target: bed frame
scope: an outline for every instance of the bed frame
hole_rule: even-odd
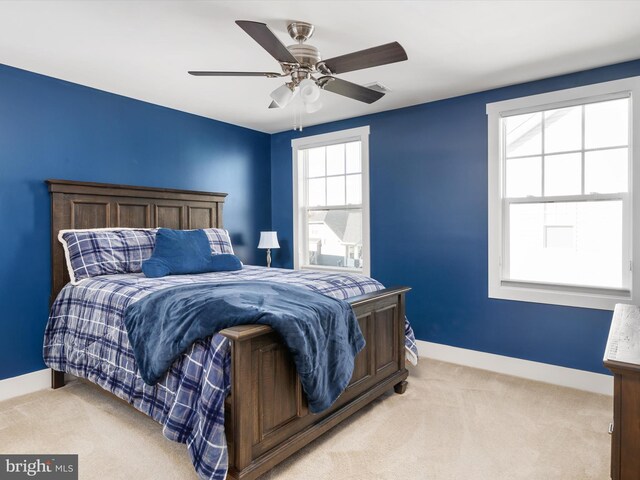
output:
[[[225,403],[225,429],[228,445],[230,479],[255,479],[393,387],[397,393],[404,393],[407,385],[406,378],[404,337],[405,295],[409,287],[391,288],[349,299],[366,340],[366,346],[357,357],[353,376],[348,387],[331,408],[319,414],[310,413],[293,363],[286,348],[269,326],[248,325],[229,328],[219,332],[231,341],[231,391]],[[47,180],[51,196],[52,302],[69,279],[62,246],[57,240],[58,230],[73,228],[137,227],[164,227],[178,229],[222,227],[222,209],[226,194],[58,180]],[[52,389],[64,386],[64,372],[52,371]]]

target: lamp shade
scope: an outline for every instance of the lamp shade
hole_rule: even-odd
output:
[[[279,243],[277,237],[277,231],[262,231],[260,234],[260,238],[258,248],[261,249],[267,249],[280,248]]]
[[[307,78],[301,81],[299,85],[300,95],[304,103],[314,103],[319,99],[320,95],[320,89],[313,80]]]
[[[279,87],[273,91],[270,95],[271,97],[280,108],[284,108],[291,100],[294,92],[291,90],[287,84],[284,84]]]

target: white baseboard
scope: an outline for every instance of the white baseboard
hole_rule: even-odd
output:
[[[491,371],[499,373],[606,395],[613,395],[613,376],[520,359],[429,342],[416,340],[420,356],[433,359]],[[49,388],[51,384],[51,372],[49,368],[0,381],[0,401]]]
[[[613,395],[613,376],[569,368],[548,364],[488,353],[418,340],[417,344],[420,356],[442,361],[471,367],[566,387],[607,395]]]
[[[43,369],[41,370],[18,376],[2,380],[0,380],[0,401],[6,400],[12,398],[48,388],[51,386],[51,369]]]

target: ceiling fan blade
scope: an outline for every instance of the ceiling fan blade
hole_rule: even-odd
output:
[[[270,109],[277,108],[282,108],[274,101],[272,101],[269,106],[268,108]]]
[[[408,59],[407,55],[403,47],[397,42],[393,42],[387,44],[336,57],[319,62],[320,66],[324,65],[332,74],[338,74],[393,63],[404,61]]]
[[[335,77],[325,76],[317,80],[323,89],[341,95],[369,104],[373,103],[383,97],[386,93],[378,91],[350,82]]]
[[[298,64],[298,60],[292,55],[286,47],[275,35],[266,24],[252,21],[237,20],[236,23],[239,26],[260,45],[279,62]]]
[[[189,74],[195,76],[247,76],[264,77],[273,78],[283,76],[277,73],[271,72],[248,72],[226,71],[188,71]]]

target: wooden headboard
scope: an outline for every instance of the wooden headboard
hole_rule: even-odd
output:
[[[51,197],[51,224],[52,286],[50,302],[52,302],[69,279],[62,246],[57,239],[58,232],[63,229],[69,229],[123,227],[137,227],[146,228],[163,227],[176,229],[219,228],[223,226],[222,208],[227,193],[217,193],[109,184],[82,182],[50,179],[46,181]]]

